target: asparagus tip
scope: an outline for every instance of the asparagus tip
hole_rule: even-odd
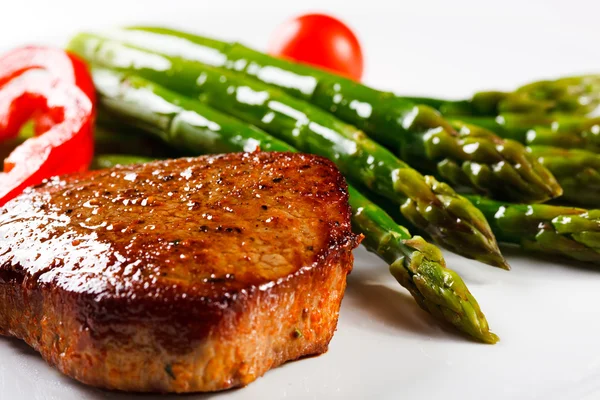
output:
[[[493,248],[488,249],[488,253],[474,257],[476,260],[486,264],[506,270],[511,270],[511,267],[499,249],[496,244]]]
[[[488,262],[491,265],[508,271],[511,270],[511,267],[503,256],[499,254],[492,254]]]
[[[500,340],[499,336],[490,331],[486,332],[484,332],[479,338],[483,343],[490,344],[495,344],[500,341]]]

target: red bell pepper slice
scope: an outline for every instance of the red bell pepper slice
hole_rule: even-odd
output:
[[[86,93],[95,105],[95,91],[92,79],[85,63],[76,56],[61,49],[49,47],[31,46],[27,46],[10,51],[0,58],[0,87],[13,78],[30,69],[42,69],[49,73],[54,78],[59,79],[67,83],[75,84]]]
[[[16,196],[29,186],[37,184],[52,176],[81,171],[87,169],[93,158],[93,129],[95,96],[92,80],[83,62],[62,50],[42,47],[26,47],[11,52],[0,58],[0,141],[17,136],[22,125],[33,116],[36,127],[36,137],[30,138],[14,150],[4,161],[4,173],[0,173],[0,207]]]

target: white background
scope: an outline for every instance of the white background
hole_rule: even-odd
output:
[[[244,389],[213,395],[185,397],[235,399],[315,398],[456,399],[600,399],[600,272],[574,263],[530,258],[517,250],[505,251],[514,269],[508,273],[447,253],[447,263],[462,274],[485,312],[493,330],[503,339],[497,346],[480,345],[439,327],[428,315],[419,310],[407,293],[388,275],[386,266],[360,248],[342,308],[338,330],[326,355],[288,364],[275,370]],[[596,1],[543,1],[539,0],[469,1],[313,1],[124,1],[3,1],[0,19],[0,50],[27,43],[63,44],[75,31],[131,24],[159,24],[179,27],[264,48],[273,29],[285,19],[300,12],[325,11],[343,18],[358,34],[366,54],[366,83],[403,93],[461,97],[485,88],[510,89],[531,79],[600,71],[600,3]],[[14,339],[0,339],[0,399],[124,399],[128,396],[86,388],[48,367],[35,353]]]

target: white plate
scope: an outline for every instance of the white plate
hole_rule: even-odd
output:
[[[496,346],[480,345],[437,325],[388,274],[386,265],[362,249],[356,250],[356,262],[342,306],[338,329],[327,354],[283,365],[245,388],[212,395],[193,395],[185,398],[261,399],[294,398],[325,399],[335,398],[442,399],[600,399],[600,355],[597,344],[600,337],[600,272],[578,264],[532,258],[514,249],[505,251],[514,270],[506,272],[446,253],[448,265],[460,272],[486,314],[493,330],[502,338]],[[483,88],[510,88],[531,79],[587,72],[600,72],[600,52],[596,51],[600,31],[596,20],[600,10],[598,3],[589,1],[585,9],[575,1],[503,1],[492,6],[476,1],[385,2],[372,0],[355,4],[345,1],[329,2],[327,7],[317,0],[232,2],[118,1],[90,2],[57,0],[50,2],[19,2],[5,5],[0,30],[0,50],[30,42],[63,44],[73,31],[130,23],[158,23],[194,30],[219,37],[239,39],[262,49],[275,25],[289,15],[310,9],[328,10],[346,19],[360,34],[368,59],[366,82],[395,91],[460,97]],[[27,399],[124,399],[132,396],[89,388],[61,375],[43,362],[37,354],[17,340],[0,338],[0,400]],[[169,399],[164,396],[135,396],[139,398]]]

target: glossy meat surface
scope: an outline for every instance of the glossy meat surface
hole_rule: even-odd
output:
[[[346,186],[341,175],[328,160],[309,155],[274,153],[252,153],[171,160],[94,172],[50,181],[21,195],[0,210],[0,333],[20,337],[42,353],[48,361],[75,378],[97,386],[136,391],[189,391],[218,390],[247,383],[284,361],[324,351],[334,331],[347,274],[352,266],[351,250],[358,244],[358,238],[351,233]]]

